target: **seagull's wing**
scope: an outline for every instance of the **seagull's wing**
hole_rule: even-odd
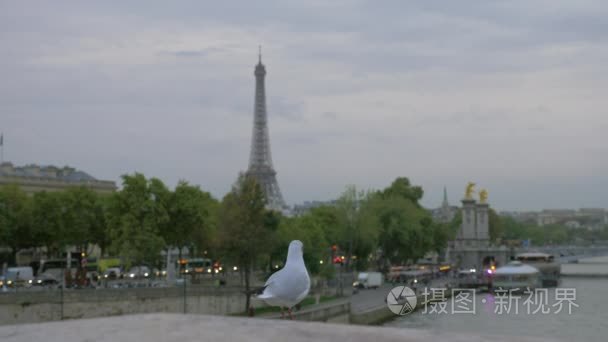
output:
[[[271,285],[274,282],[281,276],[279,276],[284,270],[285,269],[278,270],[280,271],[275,272],[269,277],[264,286],[267,287]]]
[[[281,275],[284,270],[285,269],[281,269],[270,276],[266,282],[263,288],[263,292],[259,295],[258,294],[258,298],[262,299],[274,297],[273,291],[272,291],[276,286],[278,281],[281,277]]]

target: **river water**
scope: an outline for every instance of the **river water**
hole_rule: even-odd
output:
[[[509,296],[505,295],[500,298],[486,293],[476,294],[472,302],[461,304],[455,303],[449,298],[445,303],[445,313],[438,306],[433,313],[429,305],[426,309],[426,313],[422,310],[398,318],[385,324],[385,326],[420,329],[442,332],[477,333],[513,336],[537,336],[557,338],[566,341],[608,341],[608,278],[563,278],[558,290],[550,288],[546,294],[540,293],[536,296],[514,295],[509,308],[508,303]],[[562,309],[558,314],[559,302],[556,296],[560,297],[576,295],[576,299],[572,299],[571,313],[568,313],[568,301],[562,301]],[[547,299],[547,305],[541,307],[544,295]],[[471,313],[473,306],[474,302],[475,314]],[[515,310],[516,303],[518,310],[517,314]],[[531,299],[525,303],[526,297]],[[542,313],[542,308],[546,313]],[[518,301],[517,296],[521,297]]]

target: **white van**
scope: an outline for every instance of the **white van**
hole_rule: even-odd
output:
[[[357,279],[353,284],[354,287],[359,288],[367,288],[365,289],[373,288],[377,288],[382,286],[383,280],[382,274],[378,272],[360,272]]]
[[[34,280],[33,269],[29,267],[9,267],[6,272],[5,279],[5,285],[11,287],[18,287],[31,286]]]

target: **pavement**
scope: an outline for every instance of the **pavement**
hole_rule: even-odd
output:
[[[56,342],[130,342],[134,341],[157,342],[194,342],[207,341],[222,342],[243,341],[256,342],[266,341],[270,342],[279,341],[299,342],[310,341],[344,341],[361,342],[365,341],[416,342],[441,341],[454,342],[480,342],[485,341],[508,342],[514,341],[529,342],[539,342],[556,341],[553,339],[497,336],[477,334],[442,333],[423,330],[370,326],[340,325],[324,323],[217,316],[167,314],[122,316],[7,326],[0,326],[0,342],[25,342],[33,341]]]
[[[387,285],[386,283],[380,287],[376,289],[361,289],[355,294],[351,295],[351,311],[355,313],[363,312],[380,307],[386,305],[385,301],[390,291],[394,286],[389,283]]]

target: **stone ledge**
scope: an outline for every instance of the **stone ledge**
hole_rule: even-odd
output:
[[[350,298],[344,299],[342,298],[319,304],[320,305],[312,305],[303,309],[298,311],[294,311],[292,315],[294,320],[303,321],[309,321],[324,322],[338,316],[349,316],[351,309]],[[271,313],[258,316],[255,318],[276,319],[281,319],[281,313]]]
[[[48,342],[94,342],[101,341],[123,342],[140,341],[151,342],[170,341],[174,342],[227,341],[287,341],[292,342],[315,341],[351,341],[356,342],[371,341],[412,342],[444,341],[455,342],[480,342],[484,341],[509,342],[513,341],[532,342],[556,341],[553,339],[465,334],[455,334],[437,333],[428,331],[382,327],[338,325],[323,323],[286,321],[218,316],[166,314],[149,314],[117,317],[113,317],[0,327],[0,340],[7,342],[43,341]]]

